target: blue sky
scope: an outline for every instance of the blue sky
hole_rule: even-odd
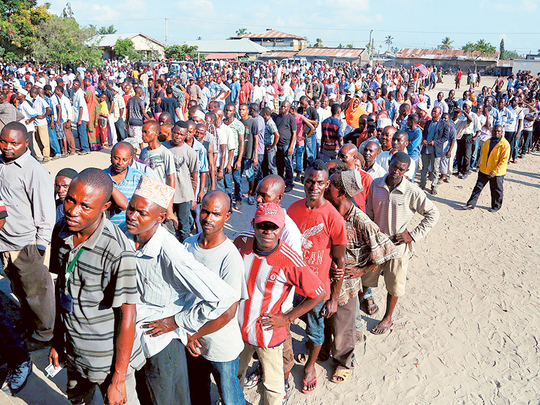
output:
[[[313,0],[309,2],[296,0],[275,0],[268,2],[245,0],[228,1],[220,0],[123,0],[115,1],[93,0],[73,0],[70,4],[80,25],[94,24],[100,26],[113,24],[119,33],[142,32],[165,43],[165,18],[169,18],[168,27],[168,39],[169,45],[195,39],[200,36],[204,39],[224,39],[234,35],[238,28],[245,27],[250,32],[262,32],[269,28],[307,37],[312,44],[320,37],[326,47],[350,44],[363,48],[369,39],[369,32],[372,28],[376,48],[386,49],[385,39],[389,34],[394,38],[392,46],[399,47],[435,48],[446,35],[454,41],[453,45],[458,49],[468,41],[476,41],[482,38],[499,48],[500,39],[504,38],[506,50],[517,50],[519,54],[534,53],[540,48],[540,29],[537,25],[540,5],[540,0],[515,0],[511,2],[499,0],[460,0],[435,2],[416,0]],[[60,13],[66,4],[65,0],[49,0],[52,12]]]

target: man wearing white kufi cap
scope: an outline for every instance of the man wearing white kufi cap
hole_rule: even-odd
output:
[[[217,275],[195,260],[193,256],[176,238],[160,225],[166,218],[169,205],[174,196],[174,188],[168,186],[144,175],[126,210],[126,230],[136,250],[138,285],[142,303],[137,305],[137,329],[147,361],[144,370],[146,383],[152,404],[190,404],[190,395],[185,350],[185,345],[192,354],[200,353],[198,338],[219,329],[221,322],[220,317],[235,303],[240,299],[239,294]]]

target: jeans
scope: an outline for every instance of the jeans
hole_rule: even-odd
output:
[[[300,318],[306,322],[306,335],[308,340],[312,342],[313,346],[320,346],[323,344],[325,336],[324,335],[324,323],[325,317],[320,314],[323,307],[326,301],[322,301],[309,311]],[[294,302],[295,306],[299,304],[305,297],[295,293]]]
[[[307,138],[306,137],[305,144],[305,148],[307,157],[307,161],[308,165],[312,163],[317,157],[317,138],[315,133]]]
[[[277,170],[279,176],[283,177],[285,181],[286,187],[293,187],[293,175],[292,154],[290,157],[288,154],[288,146],[277,146],[276,158]]]
[[[488,182],[490,183],[491,195],[491,204],[492,208],[497,210],[501,208],[503,199],[503,184],[504,176],[497,176],[490,178],[485,174],[479,171],[477,181],[470,198],[466,204],[469,205],[476,206],[477,201],[483,189]]]
[[[420,185],[421,188],[425,187],[427,182],[427,178],[428,170],[431,164],[433,169],[432,174],[433,175],[432,186],[431,184],[432,189],[436,189],[438,185],[439,172],[441,157],[435,157],[434,154],[422,154],[421,157],[422,161],[422,165]]]
[[[25,340],[16,332],[11,317],[3,311],[0,317],[0,339],[2,342],[3,347],[0,353],[0,364],[7,363],[8,369],[12,369],[24,362],[30,359],[30,356],[26,346]]]
[[[239,170],[233,170],[232,174],[233,180],[234,185],[233,200],[234,201],[242,202],[242,164]]]
[[[118,140],[119,142],[124,140],[126,138],[125,123],[123,119],[121,118],[120,118],[115,122],[115,126],[118,136]]]
[[[296,146],[294,153],[294,171],[298,172],[302,172],[303,170],[303,162],[305,147],[303,146]]]
[[[182,243],[190,234],[191,229],[193,224],[193,218],[191,214],[191,208],[192,204],[191,201],[183,202],[184,203],[173,204],[173,208],[174,212],[178,219],[178,228],[176,231],[176,238]]]
[[[514,141],[514,148],[512,151],[512,158],[514,161],[517,157],[519,153],[520,149],[520,147],[522,132],[520,131],[521,132],[517,132]]]
[[[222,179],[220,180],[219,181],[216,177],[216,188],[228,194],[231,199],[233,194],[234,188],[232,173],[230,172],[224,174]]]
[[[86,121],[81,121],[81,125],[75,125],[74,127],[75,131],[74,134],[75,146],[77,150],[82,150],[88,152],[90,151],[86,125]]]
[[[143,367],[146,384],[152,405],[168,405],[172,403],[182,405],[190,405],[190,391],[185,348],[180,339],[173,339],[166,348],[157,354],[147,359],[145,366]]]
[[[466,174],[469,172],[471,159],[472,155],[473,139],[473,134],[462,135],[462,138],[457,141],[457,165],[458,173],[462,174]]]
[[[532,130],[525,130],[522,132],[523,140],[521,146],[520,155],[524,155],[529,152],[530,145],[531,145],[532,134]]]
[[[480,162],[480,156],[481,152],[480,145],[480,137],[477,137],[476,141],[474,142],[473,147],[471,162],[471,167],[478,167]]]
[[[211,383],[210,376],[213,376],[222,400],[225,405],[245,405],[245,400],[238,376],[239,356],[234,360],[226,362],[220,362],[210,361],[201,356],[194,357],[187,353],[187,358],[191,398],[191,404],[212,405],[210,393],[211,389]]]
[[[48,126],[48,130],[49,136],[50,146],[55,155],[60,154],[62,153],[58,140],[55,129],[51,129],[49,125]]]
[[[271,149],[269,150],[265,150],[263,168],[263,175],[266,176],[270,174],[275,175],[277,175],[276,154],[276,149]]]
[[[505,131],[505,135],[504,135],[507,141],[509,142],[510,146],[510,155],[509,160],[513,160],[517,157],[516,144],[516,132],[513,132]]]

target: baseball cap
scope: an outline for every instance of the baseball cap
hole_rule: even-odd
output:
[[[285,224],[285,215],[283,209],[276,203],[264,203],[257,207],[254,219],[254,223],[257,224],[263,222],[270,222],[274,224],[280,228],[283,228]]]
[[[423,110],[423,111],[427,111],[428,109],[427,107],[427,103],[423,102],[417,104],[417,108]]]

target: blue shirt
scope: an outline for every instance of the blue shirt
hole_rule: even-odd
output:
[[[196,198],[200,190],[200,184],[201,186],[200,178],[201,174],[206,172],[207,174],[209,171],[208,164],[207,151],[203,144],[194,138],[192,148],[197,154],[199,165],[199,180],[197,183],[197,187],[195,196]],[[207,183],[209,180],[207,177]]]
[[[230,84],[231,93],[230,97],[231,101],[235,103],[237,100],[238,94],[241,89],[240,85],[238,81]]]
[[[409,139],[409,143],[407,146],[407,152],[410,157],[414,159],[418,158],[420,154],[420,150],[422,141],[422,129],[418,126],[413,130],[407,126],[403,129],[408,135]]]
[[[119,185],[112,178],[111,167],[104,170],[111,178],[113,182],[114,187],[118,189],[129,201],[132,197],[141,179],[145,175],[142,172],[128,165],[127,173],[125,177]],[[110,221],[116,225],[120,227],[125,225],[126,216],[125,211],[120,212],[110,217]]]

